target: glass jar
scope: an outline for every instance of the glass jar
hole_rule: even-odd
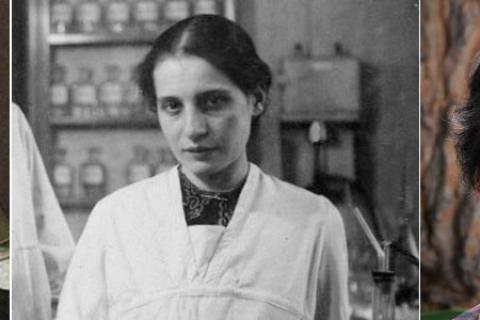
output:
[[[149,32],[159,32],[160,19],[159,4],[154,0],[140,0],[135,2],[133,10],[133,16],[136,24],[141,30]]]
[[[66,82],[66,68],[62,65],[57,64],[52,67],[52,79],[50,87],[50,99],[51,115],[55,118],[59,118],[69,116],[71,115],[71,111],[69,105],[69,91],[68,86]]]
[[[72,26],[73,20],[73,8],[71,4],[66,0],[55,0],[51,3],[50,12],[50,31],[53,33],[65,33],[70,31]]]
[[[127,166],[127,170],[126,175],[127,184],[129,184],[151,177],[152,173],[152,168],[148,160],[148,150],[144,146],[136,145],[133,149],[133,158],[129,162]]]
[[[84,195],[87,199],[97,200],[105,195],[106,191],[106,167],[102,162],[100,158],[101,154],[101,149],[97,147],[90,147],[88,150],[88,157],[86,161],[81,165],[80,172],[80,182],[83,189]]]
[[[164,16],[166,20],[170,23],[175,23],[186,18],[190,15],[190,6],[189,1],[185,0],[167,0],[164,5]]]
[[[107,117],[112,118],[119,118],[125,116],[125,110],[127,109],[124,103],[125,87],[120,78],[121,74],[120,66],[111,64],[105,67],[106,75],[106,80],[102,83],[100,85],[98,89],[98,96],[99,102],[103,108],[105,112]]]
[[[102,13],[100,3],[96,0],[81,0],[76,8],[75,15],[77,28],[79,32],[90,33],[98,32],[101,27],[101,15]]]
[[[52,181],[53,187],[58,198],[63,199],[71,198],[73,196],[74,174],[74,170],[72,166],[66,162],[66,149],[60,148],[55,151],[54,156],[53,166],[52,173]]]
[[[105,8],[105,23],[107,28],[111,31],[116,33],[120,33],[125,32],[129,24],[130,16],[130,8],[129,3],[125,0],[111,0],[106,3]]]
[[[193,9],[193,13],[197,15],[198,14],[210,14],[219,15],[221,12],[219,3],[215,0],[197,0],[194,5]]]
[[[89,119],[93,118],[96,113],[94,109],[98,106],[97,99],[97,92],[95,84],[93,82],[93,71],[91,68],[83,67],[79,69],[78,77],[77,81],[72,84],[71,89],[72,115],[75,119],[82,120]]]

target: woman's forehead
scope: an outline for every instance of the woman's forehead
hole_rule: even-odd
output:
[[[239,90],[232,82],[229,78],[207,61],[200,57],[188,55],[176,55],[174,56],[169,56],[159,61],[154,68],[153,73],[153,77],[155,89],[157,96],[177,94],[187,91],[210,90],[218,89],[229,90]]]

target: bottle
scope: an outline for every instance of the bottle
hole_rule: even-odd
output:
[[[101,21],[101,7],[98,1],[94,0],[81,0],[76,8],[75,15],[78,31],[86,33],[92,33],[100,31]]]
[[[157,152],[158,156],[158,162],[156,170],[156,173],[159,174],[171,168],[176,164],[176,160],[171,152],[168,148],[159,148]]]
[[[140,90],[137,83],[137,79],[136,68],[132,66],[130,73],[130,77],[128,83],[127,82],[126,99],[125,97],[128,112],[126,116],[132,115],[139,118],[143,118],[145,115],[145,107],[142,103],[141,95]]]
[[[142,31],[151,32],[159,32],[159,25],[160,15],[158,3],[154,0],[140,0],[134,3],[133,14],[134,19],[136,24]]]
[[[73,196],[73,181],[74,171],[73,167],[66,162],[66,149],[60,148],[55,151],[54,156],[53,168],[52,173],[52,183],[57,197],[61,199],[65,199],[69,198]]]
[[[130,17],[130,7],[126,0],[111,0],[106,3],[105,8],[105,23],[108,29],[113,32],[118,33],[124,32],[127,28],[129,23]]]
[[[96,88],[93,82],[93,70],[87,67],[83,67],[79,69],[79,75],[77,81],[72,84],[71,89],[72,115],[76,120],[82,120],[91,119],[95,114],[94,110],[97,106],[97,95]]]
[[[90,147],[88,150],[88,157],[86,161],[81,165],[80,172],[80,181],[83,189],[84,195],[87,199],[97,200],[105,195],[106,189],[106,167],[101,161],[100,157],[101,153],[101,149],[97,147]]]
[[[69,91],[68,86],[65,80],[66,76],[66,70],[63,65],[55,64],[52,69],[52,80],[50,88],[50,97],[51,115],[55,118],[70,116],[71,111],[69,107]]]
[[[133,158],[129,162],[127,166],[127,183],[129,184],[148,178],[152,175],[152,168],[148,160],[148,151],[145,147],[140,145],[136,145],[133,149]]]
[[[50,29],[52,33],[65,33],[70,31],[72,26],[73,18],[73,9],[70,3],[66,0],[54,0],[51,5],[50,10]]]
[[[99,102],[103,108],[103,111],[105,111],[107,117],[112,118],[119,118],[124,116],[126,107],[124,103],[125,88],[124,84],[120,80],[121,71],[119,66],[111,64],[105,67],[106,73],[106,80],[102,83],[100,85],[98,89],[98,96]]]
[[[219,3],[215,0],[197,0],[194,5],[193,9],[193,13],[197,15],[198,14],[212,14],[217,15],[221,12]]]
[[[186,0],[167,0],[164,5],[164,16],[165,18],[168,22],[173,23],[177,22],[186,18],[190,15],[190,6],[188,1]]]

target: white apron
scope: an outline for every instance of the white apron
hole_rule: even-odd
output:
[[[61,298],[58,316],[58,320],[93,319],[137,320],[150,319],[195,320],[280,320],[317,319],[346,320],[349,316],[347,284],[347,251],[344,229],[340,215],[328,200],[264,174],[251,163],[248,176],[239,198],[232,218],[225,229],[187,227],[182,206],[180,185],[177,168],[119,190],[98,203],[92,212],[71,264]]]

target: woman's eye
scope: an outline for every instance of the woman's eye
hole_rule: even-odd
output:
[[[212,110],[216,110],[221,108],[226,104],[228,100],[225,96],[216,94],[212,94],[204,97],[202,105],[207,109]]]
[[[160,106],[162,111],[164,111],[171,114],[175,114],[179,112],[181,108],[181,104],[177,101],[173,100],[168,100],[170,101],[163,101]]]

